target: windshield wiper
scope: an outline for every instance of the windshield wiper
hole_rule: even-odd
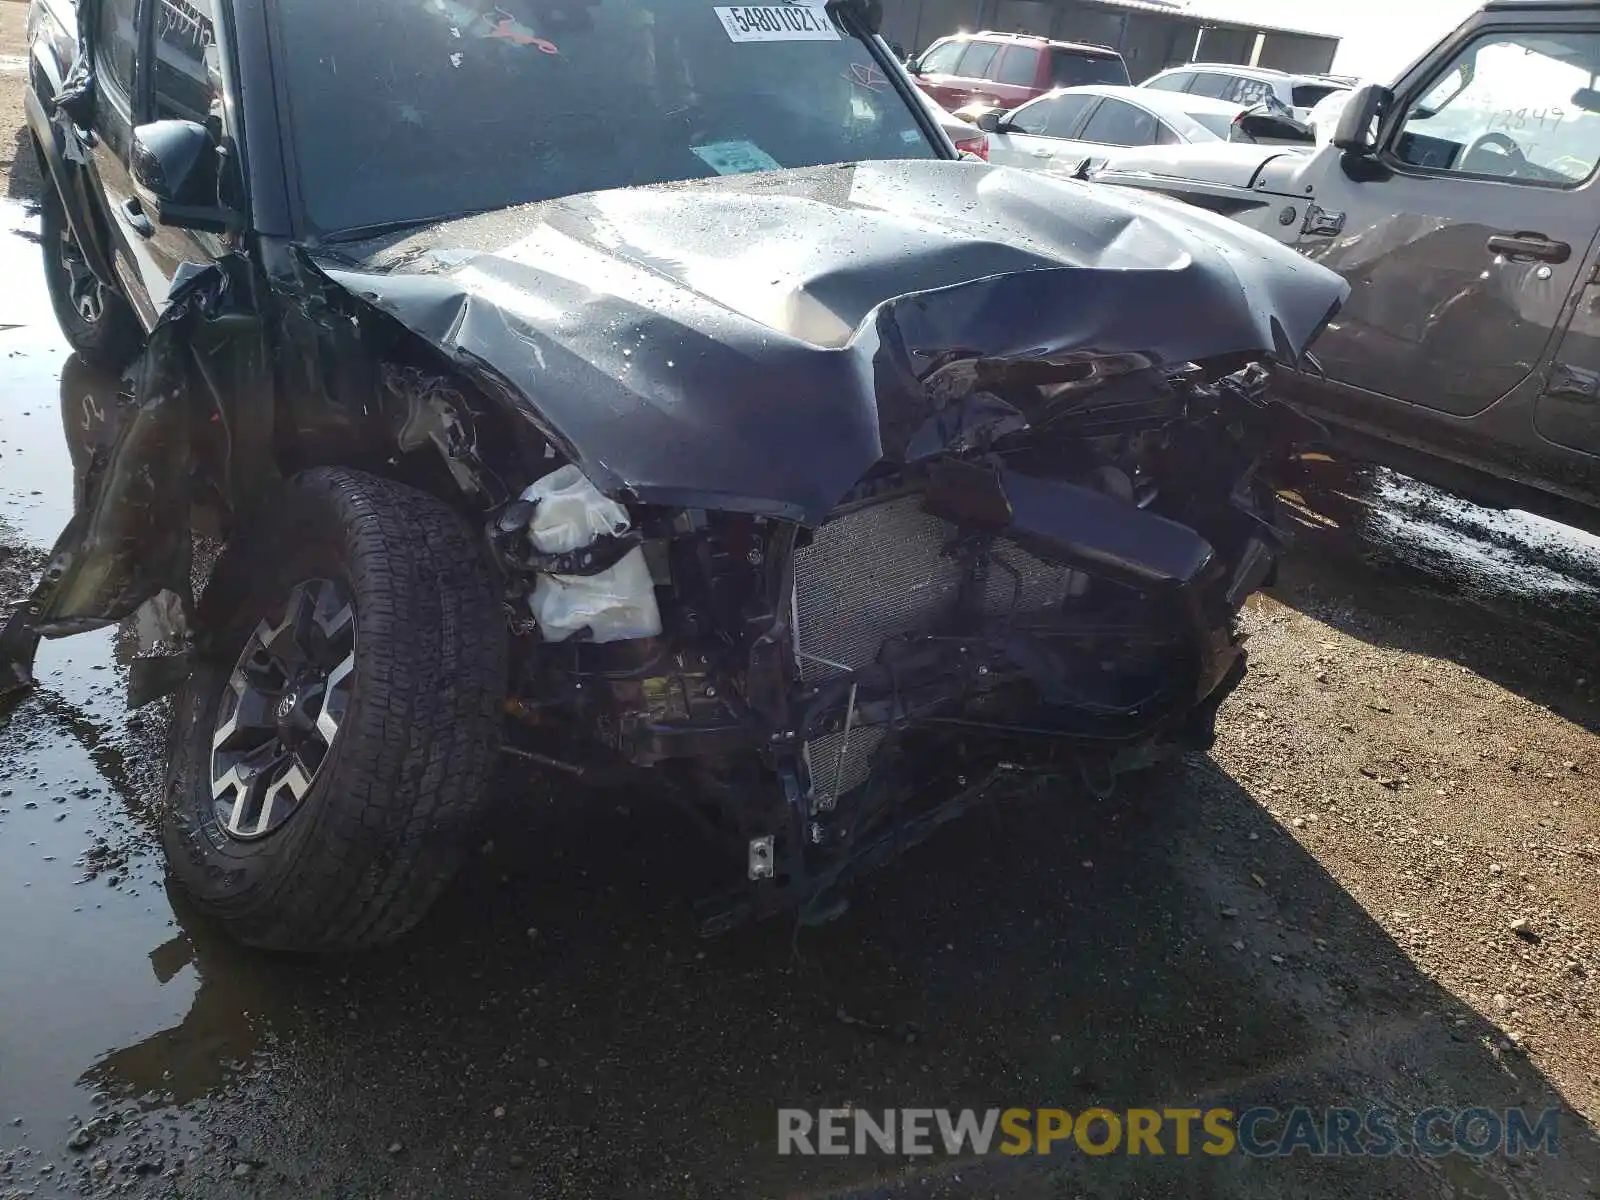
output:
[[[484,207],[452,213],[419,218],[403,219],[344,228],[321,236],[318,240],[324,244],[336,244],[360,241],[391,234],[426,228],[495,211],[495,207]]]

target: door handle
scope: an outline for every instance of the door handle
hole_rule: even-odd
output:
[[[1487,248],[1491,253],[1504,256],[1514,261],[1540,261],[1558,264],[1567,262],[1571,256],[1571,246],[1567,243],[1552,240],[1541,234],[1520,232],[1512,235],[1494,235],[1487,240]]]
[[[1029,152],[1034,156],[1041,158],[1048,158],[1052,156],[1050,151],[1045,149],[1035,149]]]
[[[148,217],[143,213],[140,201],[135,197],[124,202],[122,206],[124,215],[135,232],[144,237],[152,237],[154,233],[154,227]]]

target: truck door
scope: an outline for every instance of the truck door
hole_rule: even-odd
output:
[[[96,21],[95,42],[94,136],[89,157],[104,200],[111,235],[112,264],[122,289],[146,328],[155,323],[156,311],[140,261],[146,221],[136,198],[129,170],[133,131],[140,108],[135,87],[136,69],[141,41],[140,8],[139,0],[102,0],[97,4],[80,7],[80,18]]]
[[[140,64],[140,79],[149,98],[151,120],[182,120],[204,125],[218,141],[222,136],[223,89],[214,18],[216,0],[149,0],[153,7],[150,53]],[[156,310],[166,309],[172,279],[183,262],[204,264],[220,257],[225,249],[219,236],[160,225],[150,221],[142,231],[137,251]]]
[[[1480,27],[1399,86],[1378,162],[1382,168],[1358,180],[1335,165],[1318,190],[1317,203],[1325,212],[1344,214],[1343,231],[1329,241],[1309,244],[1309,255],[1343,275],[1353,287],[1350,301],[1314,350],[1332,381],[1456,415],[1469,416],[1487,409],[1537,370],[1562,322],[1562,312],[1585,268],[1600,219],[1600,186],[1594,177],[1600,160],[1600,13],[1540,21],[1540,28]]]
[[[1535,427],[1542,437],[1569,448],[1600,456],[1600,281],[1600,261],[1590,260],[1567,327],[1554,354],[1547,382],[1535,405]]]
[[[944,107],[952,111],[965,105],[970,98],[969,91],[958,70],[961,60],[971,43],[964,39],[949,39],[933,46],[919,58],[916,74],[918,85],[929,95]]]

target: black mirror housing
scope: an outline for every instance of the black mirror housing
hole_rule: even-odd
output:
[[[1000,133],[1004,131],[1004,121],[1005,113],[998,109],[986,109],[978,112],[972,118],[977,128],[987,133]]]
[[[1307,125],[1263,104],[1240,114],[1231,127],[1230,141],[1271,144],[1315,144],[1315,132]]]
[[[1356,89],[1342,111],[1331,143],[1340,150],[1360,156],[1371,154],[1377,147],[1376,125],[1389,110],[1394,102],[1394,96],[1391,90],[1381,85],[1369,84]]]
[[[218,146],[212,134],[200,123],[178,120],[163,120],[142,125],[134,130],[130,170],[142,204],[148,207],[154,220],[162,225],[223,233],[237,226],[237,215],[218,204]]]

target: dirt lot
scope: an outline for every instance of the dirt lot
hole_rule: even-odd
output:
[[[708,851],[648,796],[552,794],[506,772],[495,839],[416,937],[387,954],[321,964],[246,954],[219,940],[166,892],[152,835],[165,714],[125,712],[119,684],[140,632],[132,627],[46,646],[40,688],[0,722],[0,1198],[65,1194],[216,1197],[761,1196],[1600,1197],[1600,699],[1600,542],[1519,517],[1474,510],[1399,478],[1319,466],[1291,500],[1304,534],[1277,587],[1250,605],[1252,673],[1225,709],[1219,746],[1104,802],[1068,789],[979,813],[867,882],[847,919],[816,931],[771,924],[702,943],[686,914]],[[1269,1160],[1065,1156],[1012,1162],[783,1159],[774,1152],[777,1107],[862,1106],[1331,1106],[1564,1108],[1557,1156]],[[14,599],[70,510],[81,420],[116,387],[69,363],[45,307],[26,202],[38,178],[18,154],[0,245],[0,601]],[[0,146],[13,146],[22,76],[0,70]],[[0,2],[0,56],[19,53],[21,6]],[[78,1123],[97,1120],[83,1149],[67,1147]]]

